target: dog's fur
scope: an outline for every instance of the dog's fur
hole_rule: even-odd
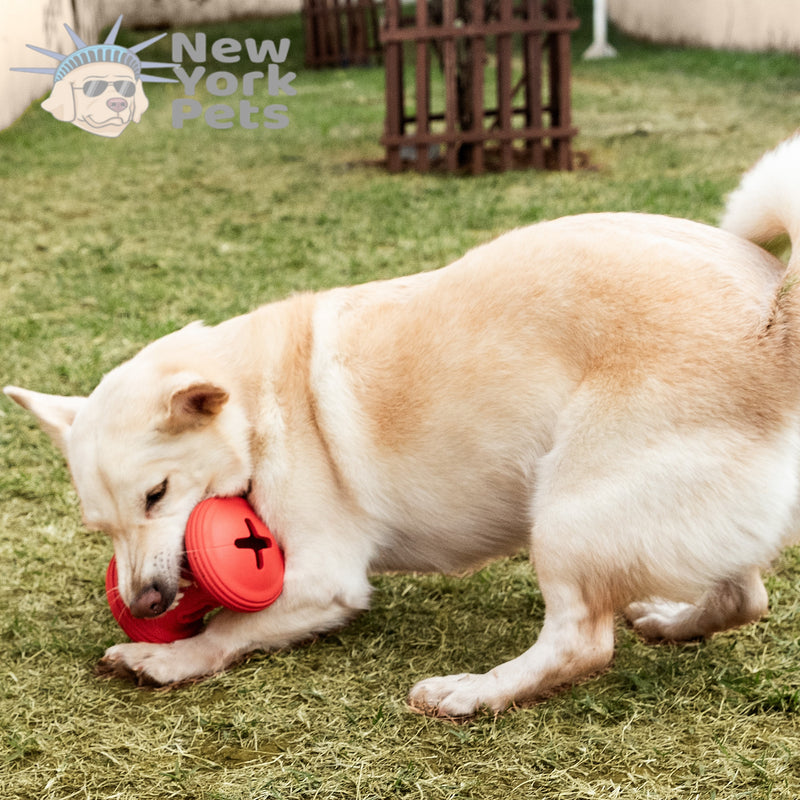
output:
[[[607,666],[614,650],[613,615],[621,609],[645,636],[677,640],[705,635],[761,617],[768,603],[759,573],[791,538],[797,518],[800,457],[800,256],[793,256],[787,267],[755,243],[783,233],[800,242],[800,140],[794,138],[763,158],[732,197],[722,230],[668,217],[604,213],[561,219],[512,232],[435,272],[287,299],[211,328],[195,324],[157,341],[105,377],[89,398],[61,398],[10,387],[5,392],[33,413],[67,457],[88,527],[106,530],[113,540],[123,598],[140,617],[162,613],[176,598],[185,524],[193,506],[207,496],[247,494],[286,552],[285,587],[276,604],[255,614],[222,611],[199,636],[169,644],[125,643],[108,649],[104,664],[155,683],[173,683],[216,672],[250,650],[280,648],[343,624],[369,605],[371,570],[463,570],[528,546],[547,607],[537,643],[521,656],[488,672],[427,679],[412,688],[409,703],[418,710],[453,718],[524,701]]]

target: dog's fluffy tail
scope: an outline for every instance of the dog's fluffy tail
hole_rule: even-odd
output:
[[[773,313],[768,327],[774,332],[781,330],[786,338],[800,341],[800,133],[764,155],[743,177],[738,187],[729,197],[721,223],[723,229],[749,240],[775,253],[785,250],[787,244],[792,247],[784,278],[779,287],[773,306]]]
[[[800,133],[767,153],[744,175],[738,187],[729,197],[721,224],[722,228],[763,246],[767,246],[780,237],[788,235],[793,245],[800,245]]]

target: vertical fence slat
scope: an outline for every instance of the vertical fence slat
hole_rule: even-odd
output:
[[[357,58],[359,45],[360,45],[358,31],[358,6],[353,3],[352,0],[344,0],[343,14],[340,15],[343,25],[342,46],[342,62],[345,66],[349,61],[348,56],[352,56],[354,62]]]
[[[456,41],[455,36],[449,35],[443,41],[444,82],[445,100],[445,131],[447,135],[445,160],[447,169],[452,172],[457,168],[458,162],[457,140],[458,136],[457,62]],[[455,10],[455,0],[443,0],[443,28],[452,30],[454,26],[456,17]]]
[[[502,137],[500,142],[501,168],[506,171],[513,166],[512,119],[512,94],[511,90],[512,78],[512,43],[511,34],[498,35],[497,48],[497,78],[498,126]],[[499,0],[500,10],[500,22],[510,22],[513,14],[512,5],[512,0]]]
[[[386,119],[385,128],[387,139],[387,167],[392,172],[399,172],[402,168],[400,140],[404,133],[404,101],[402,41],[386,40],[385,45]],[[400,28],[400,0],[386,0],[386,29],[387,35]]]
[[[523,46],[524,54],[526,113],[525,121],[529,128],[539,129],[543,128],[542,78],[542,63],[543,53],[542,44],[543,36],[540,32],[525,37]],[[541,169],[545,167],[544,145],[541,137],[533,137],[526,143],[527,147],[528,161],[534,168]],[[542,19],[540,0],[527,0],[526,15],[528,20],[535,23],[541,23]]]
[[[368,22],[365,5],[359,0],[351,0],[353,3],[353,28],[351,49],[354,51],[354,59],[356,63],[360,63],[367,57],[368,49],[368,43],[367,38],[368,30]]]
[[[470,43],[473,62],[472,66],[473,72],[471,86],[472,131],[475,138],[471,150],[471,170],[473,174],[479,174],[483,172],[485,164],[484,116],[483,111],[485,105],[484,90],[484,68],[486,56],[486,42],[485,37],[479,35],[472,38]],[[472,20],[474,24],[483,26],[486,21],[485,0],[472,0]]]
[[[339,12],[339,0],[330,0],[327,9],[327,26],[329,34],[330,47],[329,58],[329,63],[334,63],[341,55],[344,51],[342,39],[341,22],[341,16]]]
[[[430,56],[428,43],[423,40],[418,40],[415,46],[416,118],[416,131],[420,138],[430,133]],[[430,167],[430,147],[426,140],[416,147],[417,168],[425,173]],[[416,25],[422,30],[428,27],[428,8],[426,0],[416,3]]]
[[[551,107],[552,125],[558,128],[568,127],[571,121],[570,100],[571,66],[570,61],[571,51],[569,34],[559,30],[552,35],[553,39],[550,50]],[[568,170],[572,168],[572,156],[570,138],[565,136],[556,136],[553,140],[557,169]],[[554,0],[555,15],[558,20],[567,20],[570,9],[569,0]]]
[[[305,51],[305,65],[312,67],[317,66],[314,62],[315,55],[318,50],[315,40],[315,27],[312,21],[313,14],[315,14],[313,0],[303,0],[303,19],[305,40],[306,44]]]
[[[368,40],[368,47],[370,51],[369,55],[380,54],[380,44],[379,17],[377,5],[369,0],[365,0],[367,10],[369,31]]]

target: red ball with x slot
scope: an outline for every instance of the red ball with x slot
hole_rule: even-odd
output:
[[[284,568],[283,556],[271,532],[243,497],[210,498],[195,506],[187,524],[185,546],[191,571],[202,586],[224,607],[238,611],[256,611],[265,608],[277,599],[282,589]]]
[[[111,560],[106,576],[106,592],[111,610],[120,626],[132,640],[164,643],[196,635],[203,628],[203,619],[208,612],[220,606],[240,612],[258,611],[272,604],[280,594],[283,586],[284,562],[282,553],[271,532],[243,497],[205,499],[193,509],[186,527],[185,544],[188,570],[183,570],[178,604],[158,617],[147,619],[133,617],[119,595],[115,559]]]

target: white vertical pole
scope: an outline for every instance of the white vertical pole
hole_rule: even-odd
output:
[[[592,44],[583,54],[583,58],[588,59],[595,59],[613,57],[617,55],[616,50],[608,43],[607,36],[607,9],[606,0],[593,0],[593,36],[594,40]]]

